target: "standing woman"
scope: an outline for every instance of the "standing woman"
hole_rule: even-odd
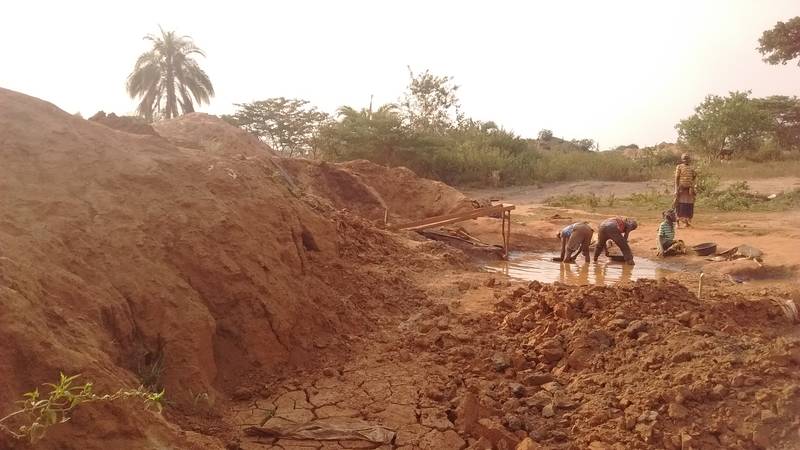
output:
[[[686,227],[690,227],[694,211],[696,173],[694,168],[690,166],[690,156],[685,153],[681,157],[681,163],[676,167],[675,178],[675,208],[677,212],[678,225],[682,220]]]

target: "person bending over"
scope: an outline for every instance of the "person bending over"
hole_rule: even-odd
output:
[[[600,254],[606,249],[607,241],[610,240],[619,247],[624,257],[626,264],[635,265],[632,252],[627,242],[629,234],[639,226],[635,219],[620,217],[616,217],[607,219],[600,223],[598,234],[598,240],[594,254],[594,261],[597,262]]]
[[[561,241],[561,261],[569,263],[574,262],[579,253],[584,253],[586,263],[590,262],[589,248],[594,232],[588,222],[578,222],[567,226],[556,235]]]

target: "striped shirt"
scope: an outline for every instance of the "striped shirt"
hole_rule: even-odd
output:
[[[660,225],[658,231],[658,235],[659,239],[663,242],[670,242],[674,241],[675,237],[675,230],[673,225],[669,221],[665,220]]]
[[[676,168],[676,177],[678,181],[678,186],[684,188],[693,187],[696,176],[696,174],[693,168],[686,164],[679,164]]]

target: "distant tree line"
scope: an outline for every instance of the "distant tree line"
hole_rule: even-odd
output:
[[[524,183],[554,179],[605,178],[643,179],[647,177],[639,167],[628,159],[596,153],[597,145],[592,139],[562,139],[554,136],[552,130],[542,129],[537,139],[525,139],[491,121],[482,121],[467,117],[462,113],[456,85],[451,77],[436,75],[428,71],[416,73],[409,69],[409,84],[397,102],[374,107],[358,108],[342,105],[333,117],[323,113],[304,100],[275,98],[237,105],[237,111],[223,119],[256,135],[284,156],[318,158],[336,161],[363,159],[391,166],[407,166],[419,174],[452,183],[482,183],[499,178],[503,184]],[[595,164],[601,159],[614,160],[614,168],[609,168],[607,164]]]

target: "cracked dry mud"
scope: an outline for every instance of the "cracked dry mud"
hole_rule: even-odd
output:
[[[337,365],[266,387],[265,395],[236,405],[228,420],[238,431],[241,449],[330,449],[363,448],[396,449],[630,449],[794,448],[800,423],[800,384],[795,377],[800,358],[800,337],[784,333],[791,329],[768,299],[785,294],[779,290],[762,291],[756,296],[728,288],[722,279],[711,283],[715,290],[703,303],[677,281],[642,281],[619,287],[576,287],[530,283],[496,283],[490,278],[484,282],[459,280],[453,292],[469,291],[453,297],[493,298],[493,306],[482,310],[459,303],[428,302],[416,313],[393,322],[387,319],[380,330],[362,340],[359,352]],[[308,422],[333,417],[351,417],[396,431],[394,442],[382,445],[361,441],[319,441],[249,436],[244,430],[253,426]]]

